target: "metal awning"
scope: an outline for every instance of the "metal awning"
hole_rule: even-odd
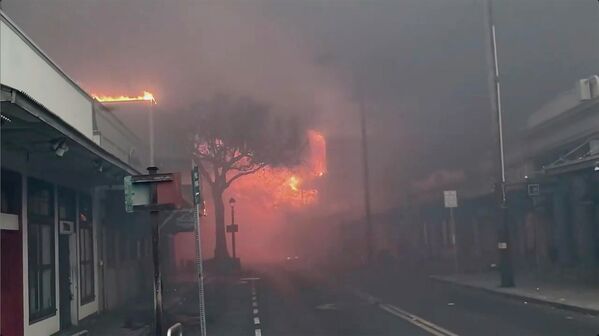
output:
[[[139,174],[136,169],[104,149],[87,137],[23,93],[3,85],[0,91],[0,102],[2,142],[2,154],[18,156],[26,155],[30,164],[42,163],[49,170],[54,169],[62,174],[80,174],[86,172],[94,171],[101,174],[95,174],[100,181],[95,182],[110,183],[124,175]],[[62,140],[69,148],[68,152],[62,157],[57,156],[52,146]]]
[[[578,171],[586,169],[592,169],[599,165],[599,153],[595,147],[596,144],[599,144],[599,138],[594,137],[586,140],[573,148],[564,155],[561,156],[556,160],[548,164],[543,166],[543,172],[548,175],[556,175]]]

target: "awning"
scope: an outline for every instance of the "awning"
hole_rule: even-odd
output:
[[[544,173],[548,175],[557,175],[588,169],[593,169],[599,165],[599,148],[597,147],[599,144],[599,138],[595,138],[594,137],[586,140],[574,147],[564,155],[561,156],[557,159],[549,164],[543,166]]]
[[[119,159],[79,132],[71,126],[23,93],[7,87],[3,86],[0,91],[1,133],[3,159],[25,160],[30,166],[43,165],[43,169],[49,173],[59,173],[64,176],[80,176],[84,174],[88,182],[96,184],[109,184],[121,181],[124,175],[136,174],[140,173],[133,167]],[[57,155],[56,147],[64,144],[68,149],[63,156]]]

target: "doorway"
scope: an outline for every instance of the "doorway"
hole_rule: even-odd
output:
[[[59,257],[58,263],[59,279],[59,303],[60,329],[63,330],[72,326],[72,303],[74,298],[72,290],[72,282],[73,284],[71,265],[71,238],[75,230],[75,222],[76,196],[75,192],[64,188],[59,188],[58,193],[59,229],[58,251]]]
[[[59,239],[59,299],[60,321],[60,329],[63,330],[71,326],[71,305],[72,295],[71,291],[70,260],[69,235],[60,234]]]

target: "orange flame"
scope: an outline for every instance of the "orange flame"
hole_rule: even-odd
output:
[[[99,96],[95,94],[92,94],[92,97],[99,102],[105,103],[114,102],[122,102],[145,101],[149,101],[156,105],[156,100],[153,94],[148,91],[143,91],[143,95],[135,97],[131,96]]]
[[[326,174],[326,142],[324,136],[320,133],[311,129],[308,133],[309,150],[306,153],[307,157],[305,163],[296,168],[275,168],[267,167],[255,174],[249,175],[241,179],[232,187],[232,191],[236,194],[236,198],[248,197],[260,204],[265,204],[273,207],[286,206],[299,207],[313,204],[318,201],[318,191],[314,183],[320,178]]]
[[[298,191],[299,189],[299,187],[300,181],[298,177],[294,175],[292,175],[288,180],[288,184],[290,188],[294,191]]]

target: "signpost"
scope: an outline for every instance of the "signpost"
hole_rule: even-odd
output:
[[[196,260],[196,264],[198,276],[198,284],[199,300],[201,336],[206,336],[206,324],[204,295],[203,278],[203,270],[201,249],[200,226],[200,217],[203,213],[201,210],[203,203],[201,192],[201,185],[200,174],[197,166],[192,161],[192,174],[191,178],[192,184],[192,194],[194,205],[195,222],[194,229],[195,244]]]
[[[178,175],[169,173],[163,174],[157,174],[158,167],[148,167],[149,175],[125,176],[124,181],[125,206],[126,212],[145,211],[149,211],[152,228],[153,255],[154,275],[154,298],[155,336],[162,336],[163,315],[162,298],[162,288],[160,264],[160,232],[159,214],[160,210],[174,209],[181,199],[178,180]]]
[[[444,198],[444,204],[446,208],[449,208],[450,222],[451,238],[453,250],[454,258],[454,270],[457,274],[459,269],[458,256],[458,251],[456,235],[456,229],[453,209],[458,207],[457,191],[453,190],[448,190],[443,192]]]

